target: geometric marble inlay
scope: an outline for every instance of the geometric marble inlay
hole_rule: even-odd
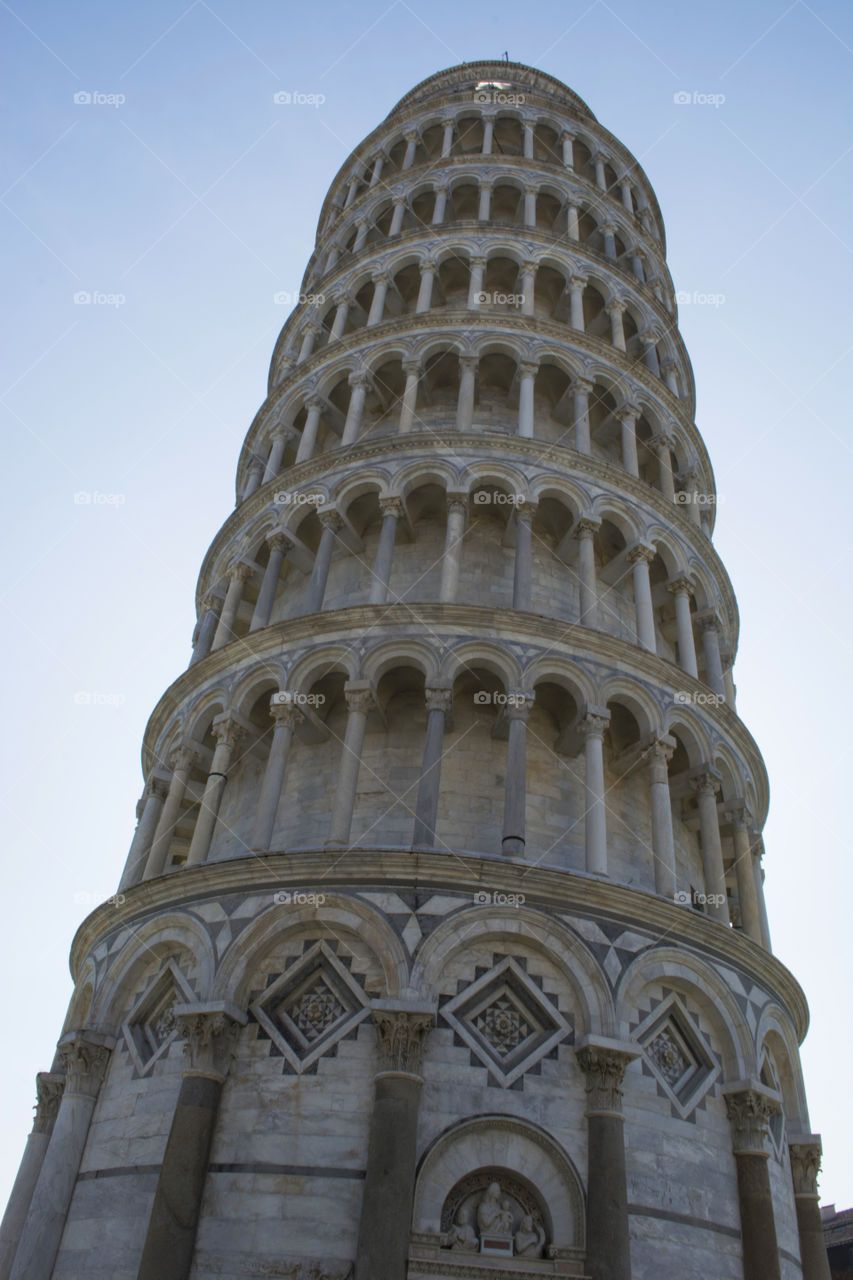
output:
[[[122,1028],[125,1041],[139,1074],[147,1074],[166,1053],[177,1033],[173,1010],[176,1003],[191,1002],[195,999],[192,989],[176,964],[171,961],[139,998],[131,1010]]]
[[[636,1033],[646,1059],[654,1075],[681,1115],[686,1118],[695,1108],[712,1086],[719,1069],[713,1059],[695,1022],[677,997],[672,996],[662,1005],[657,1007]]]

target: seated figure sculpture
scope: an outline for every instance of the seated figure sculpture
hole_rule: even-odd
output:
[[[469,1211],[463,1207],[458,1210],[455,1223],[447,1234],[447,1244],[451,1250],[462,1252],[473,1253],[477,1252],[479,1245],[477,1234],[471,1225]]]
[[[515,1250],[516,1256],[529,1257],[541,1257],[545,1239],[545,1233],[541,1224],[535,1224],[531,1215],[525,1214],[522,1218],[519,1228],[514,1237]]]

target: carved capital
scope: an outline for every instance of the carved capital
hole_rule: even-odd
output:
[[[468,494],[463,493],[447,492],[447,512],[448,516],[452,513],[461,514],[467,519],[469,508],[469,499]]]
[[[725,1094],[726,1107],[732,1130],[733,1149],[735,1154],[769,1155],[769,1119],[780,1110],[779,1103],[767,1094],[756,1089],[748,1088],[740,1091]]]
[[[606,310],[609,315],[616,314],[622,315],[626,310],[626,303],[620,299],[613,299],[606,305]]]
[[[688,596],[692,594],[693,587],[689,579],[685,576],[680,576],[674,578],[667,582],[666,587],[668,592],[675,596],[683,595]]]
[[[676,746],[675,739],[667,736],[653,740],[649,748],[649,760],[652,783],[668,783],[668,765],[674,753]]]
[[[696,772],[690,779],[690,785],[698,796],[709,795],[713,797],[721,787],[722,781],[721,775],[715,770],[710,767]]]
[[[345,685],[344,692],[348,711],[367,715],[374,705],[374,696],[371,688],[357,686],[351,688]]]
[[[343,518],[337,510],[333,509],[322,509],[317,512],[318,518],[325,529],[329,529],[336,534],[343,528]]]
[[[369,373],[364,370],[354,370],[348,376],[348,383],[351,389],[362,388],[368,388],[371,384],[371,379]]]
[[[579,394],[588,397],[594,389],[594,382],[576,376],[572,381],[571,388],[574,394]]]
[[[586,517],[582,517],[576,523],[572,531],[572,536],[578,539],[593,538],[600,528],[601,523],[600,520]]]
[[[251,576],[254,571],[254,566],[243,561],[238,561],[229,568],[227,575],[229,582],[236,582],[243,583]]]
[[[379,508],[383,517],[390,516],[400,519],[403,514],[403,503],[400,497],[393,496],[385,497],[379,499]]]
[[[416,1012],[373,1008],[372,1019],[376,1030],[379,1053],[380,1071],[405,1073],[420,1076],[427,1037],[434,1023],[434,1014],[430,1012]]]
[[[584,738],[602,738],[610,722],[610,713],[602,709],[591,708],[585,712],[581,722],[581,728]]]
[[[657,553],[655,547],[643,543],[639,543],[628,551],[627,556],[628,561],[632,564],[640,562],[651,564]]]
[[[303,720],[303,716],[297,705],[290,701],[275,701],[275,694],[270,706],[270,714],[276,729],[281,726],[295,731]]]
[[[246,728],[242,723],[226,713],[214,719],[210,727],[211,732],[216,739],[218,744],[233,749],[245,734]]]
[[[572,275],[569,284],[570,291],[578,291],[582,292],[588,284],[588,279],[580,275]]]
[[[36,1077],[37,1102],[36,1100],[32,1132],[50,1135],[52,1131],[61,1101],[65,1085],[65,1078],[61,1073],[39,1072]]]
[[[195,764],[199,763],[200,759],[200,754],[195,746],[188,744],[183,744],[178,747],[170,754],[168,762],[171,769],[175,772],[182,770],[188,770]]]
[[[207,1076],[221,1083],[227,1075],[237,1044],[241,1027],[246,1023],[246,1016],[237,1009],[218,1004],[176,1004],[174,1008],[175,1024],[183,1041],[186,1064],[183,1074]]]
[[[510,688],[507,692],[507,700],[504,705],[506,717],[511,720],[521,720],[526,723],[535,700],[535,692],[517,688]]]
[[[819,1195],[817,1181],[820,1170],[822,1150],[820,1140],[814,1138],[809,1141],[789,1143],[789,1149],[793,1184],[795,1196],[817,1199]]]
[[[535,377],[539,370],[539,363],[531,361],[521,361],[518,366],[519,375],[522,377],[526,376]]]
[[[700,633],[715,631],[719,633],[720,627],[719,620],[716,613],[712,610],[704,610],[693,615],[693,623]]]
[[[280,550],[286,553],[293,549],[294,545],[293,541],[284,533],[280,531],[274,531],[266,536],[265,541],[271,550]]]
[[[89,1039],[85,1033],[76,1033],[58,1046],[58,1053],[65,1080],[65,1091],[69,1094],[80,1094],[92,1098],[97,1097],[110,1058],[110,1049],[102,1043]]]
[[[527,524],[531,524],[536,514],[538,504],[532,501],[524,500],[516,505],[515,512],[517,521]]]
[[[641,415],[641,409],[636,404],[630,403],[626,403],[616,411],[616,416],[619,421],[634,426]]]
[[[425,685],[425,700],[428,713],[434,710],[442,711],[446,715],[451,714],[453,703],[453,693],[452,688],[446,686],[432,685]]]
[[[586,1045],[577,1050],[577,1059],[586,1078],[587,1114],[608,1113],[622,1114],[622,1091],[621,1086],[626,1068],[635,1055],[622,1050],[594,1045]]]

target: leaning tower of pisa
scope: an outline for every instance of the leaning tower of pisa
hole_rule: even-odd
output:
[[[351,155],[330,186],[300,295],[275,347],[266,398],[247,433],[237,465],[236,500],[200,567],[192,660],[155,707],[143,740],[144,791],[119,893],[84,920],[71,948],[74,995],[51,1069],[39,1075],[36,1118],[3,1226],[1,1280],[246,1280],[410,1280],[586,1277],[595,1280],[827,1280],[815,1189],[821,1141],[810,1131],[798,1054],[808,1015],[801,988],[771,953],[760,869],[768,787],[761,755],[735,707],[736,601],[713,544],[715,480],[695,419],[692,369],[679,332],[659,207],[641,166],[565,84],[526,65],[484,62],[443,71],[414,88]]]

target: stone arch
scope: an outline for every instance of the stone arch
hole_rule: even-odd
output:
[[[133,934],[102,978],[92,1008],[93,1025],[100,1027],[115,1026],[120,1024],[133,999],[134,985],[153,959],[165,959],[180,950],[189,953],[195,964],[195,974],[186,973],[185,977],[194,982],[200,1001],[211,998],[216,964],[214,945],[203,922],[188,912],[173,912],[143,923]]]
[[[248,716],[258,698],[268,689],[273,692],[283,686],[284,667],[280,660],[268,659],[254,665],[247,671],[242,674],[231,693],[228,710],[235,710],[243,716]]]
[[[534,659],[523,671],[522,682],[525,688],[535,689],[537,685],[544,683],[556,684],[571,694],[579,707],[596,704],[598,692],[594,682],[587,672],[570,660],[550,654]]]
[[[445,657],[442,663],[440,672],[441,678],[451,682],[455,681],[462,672],[475,667],[481,667],[492,672],[503,682],[505,689],[519,686],[521,681],[521,670],[518,661],[509,653],[495,644],[484,641],[466,641],[452,649]]]
[[[764,1049],[769,1051],[779,1078],[786,1121],[792,1132],[810,1133],[810,1123],[797,1042],[789,1018],[775,1001],[765,1006],[760,1015],[756,1032],[755,1075],[760,1071]]]
[[[637,721],[642,736],[658,736],[663,732],[661,710],[653,696],[639,682],[628,677],[616,674],[606,679],[602,686],[600,694],[601,704],[606,705],[613,702],[623,705],[628,709]]]
[[[413,666],[422,672],[427,681],[435,679],[438,671],[438,658],[434,649],[425,643],[400,639],[379,644],[364,657],[361,667],[362,678],[368,680],[375,686],[384,675],[398,666]]]
[[[287,673],[287,682],[293,692],[307,692],[315,681],[333,672],[342,673],[347,680],[357,679],[358,665],[357,655],[345,645],[332,643],[315,650],[299,659]]]
[[[421,1159],[416,1179],[413,1215],[413,1231],[434,1234],[440,1233],[442,1211],[446,1197],[462,1178],[482,1168],[505,1169],[508,1174],[517,1172],[538,1192],[550,1219],[551,1244],[562,1250],[582,1252],[585,1244],[583,1186],[575,1165],[560,1144],[542,1129],[528,1121],[505,1115],[487,1114],[463,1121],[444,1131],[431,1145]],[[512,1169],[507,1168],[507,1152],[512,1152]]]

